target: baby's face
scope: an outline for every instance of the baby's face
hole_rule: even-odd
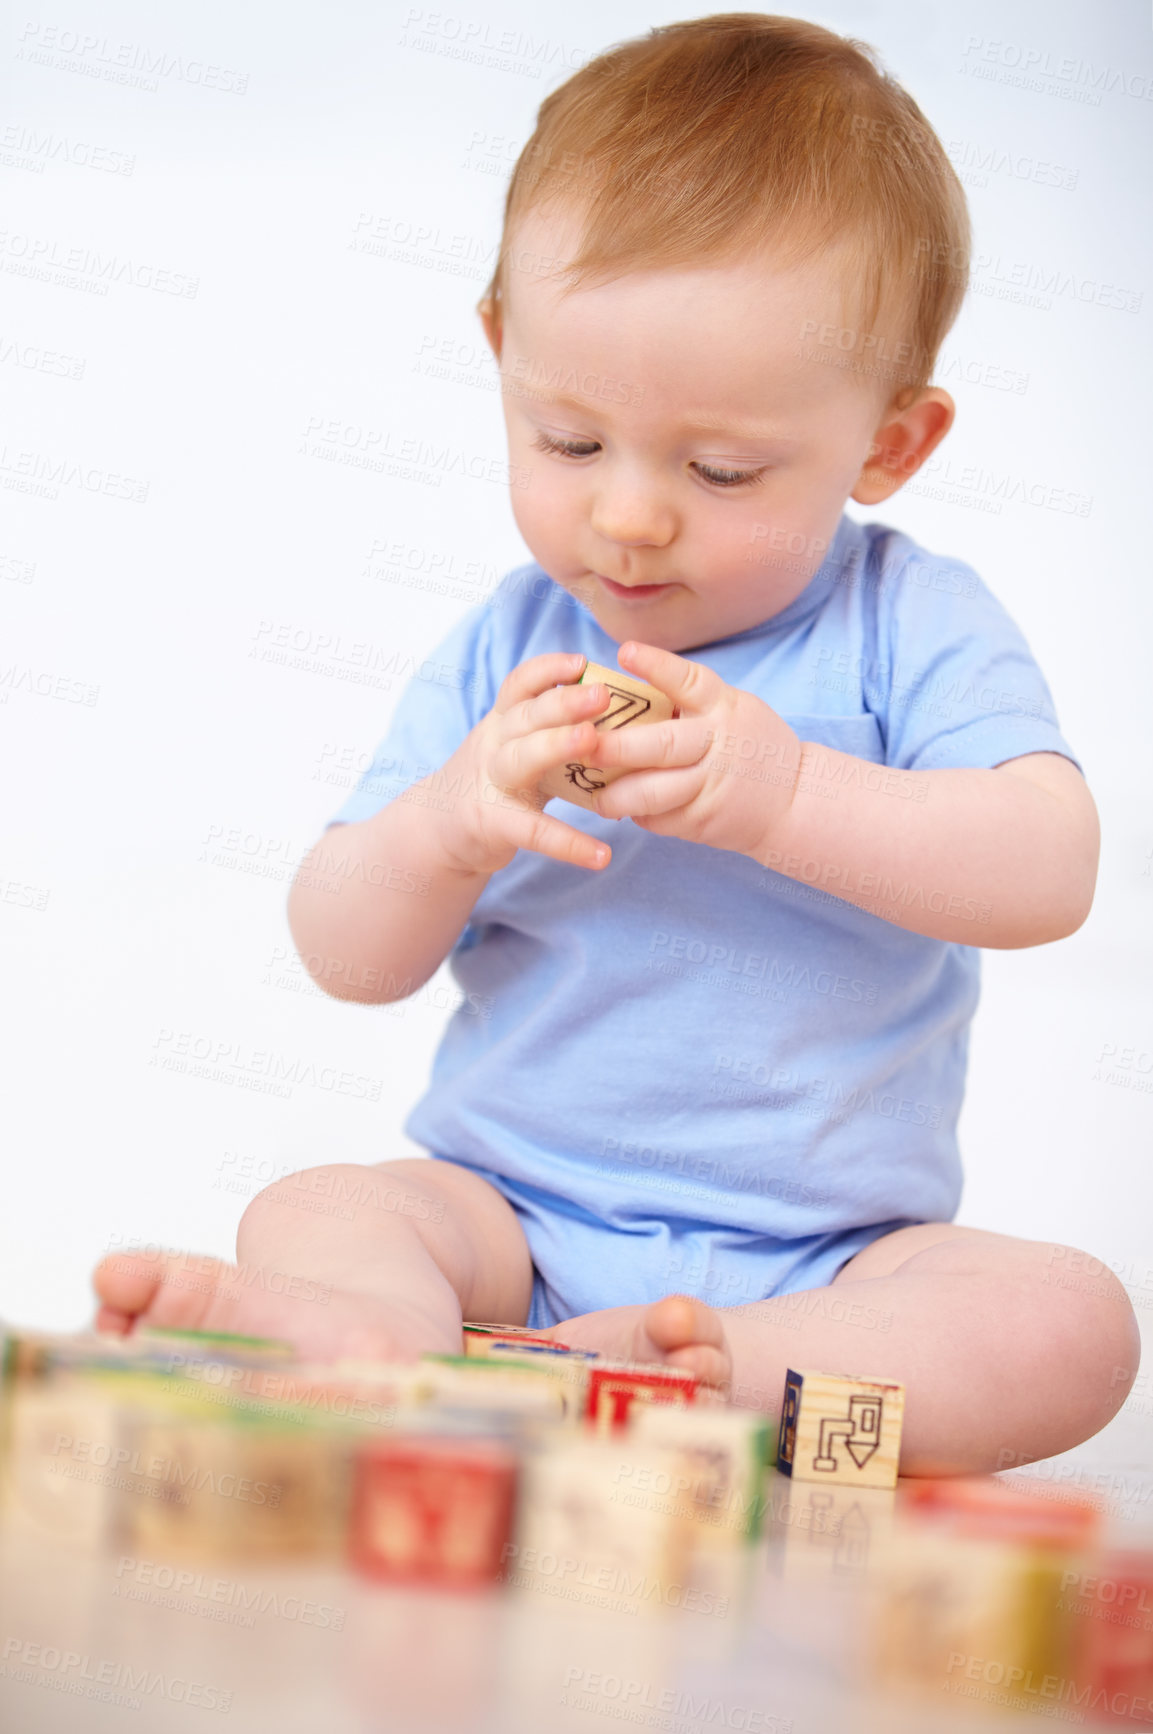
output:
[[[782,271],[764,258],[745,264],[640,272],[561,296],[558,285],[529,268],[539,258],[573,258],[576,238],[564,219],[531,213],[517,232],[499,349],[511,462],[529,481],[510,490],[517,524],[538,565],[586,606],[612,640],[636,638],[678,653],[752,627],[788,606],[819,567],[864,464],[890,392],[822,360],[806,358],[806,331],[844,324],[838,277],[829,258]]]

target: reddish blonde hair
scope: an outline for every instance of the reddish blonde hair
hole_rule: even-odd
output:
[[[566,289],[644,269],[719,263],[767,246],[785,264],[834,246],[844,263],[845,318],[855,323],[832,345],[842,366],[907,387],[928,384],[940,344],[960,310],[968,275],[970,234],[965,195],[938,138],[914,101],[880,66],[869,47],[799,19],[738,12],[667,25],[613,47],[581,69],[541,103],[535,131],[518,158],[507,194],[500,254],[486,294],[498,318],[508,294],[514,232],[527,211],[545,207],[576,210],[581,219],[581,247],[567,266]],[[898,368],[872,365],[898,344]],[[883,313],[890,329],[878,335],[874,323]]]

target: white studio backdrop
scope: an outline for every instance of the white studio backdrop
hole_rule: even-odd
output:
[[[335,1158],[366,1162],[414,1152],[401,1130],[458,993],[445,970],[410,1002],[380,1009],[341,1004],[315,990],[294,957],[284,912],[292,872],[367,761],[408,678],[464,610],[526,556],[507,502],[498,382],[473,309],[493,261],[506,176],[544,95],[604,46],[693,11],[498,0],[495,11],[345,0],[301,5],[22,0],[0,35],[0,530],[4,1208],[0,1215],[0,1317],[69,1329],[89,1317],[88,1271],[103,1249],[136,1240],[229,1255],[245,1202],[273,1174]],[[874,45],[935,125],[968,188],[977,241],[972,290],[937,374],[960,404],[957,425],[931,467],[873,516],[975,566],[1019,620],[1046,672],[1103,814],[1104,846],[1096,909],[1076,937],[1042,949],[986,954],[962,1132],[967,1174],[962,1221],[1086,1246],[1119,1269],[1145,1309],[1153,1304],[1151,945],[1153,838],[1147,553],[1150,240],[1143,214],[1153,91],[1149,6],[1130,0],[1088,10],[1071,0],[927,6],[920,0],[849,0],[802,14]],[[282,1094],[242,1087],[255,1052],[274,1056]],[[218,1076],[174,1068],[173,1058],[208,1053]]]

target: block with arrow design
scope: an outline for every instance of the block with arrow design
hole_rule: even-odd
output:
[[[896,1485],[904,1404],[904,1386],[895,1382],[788,1369],[778,1444],[777,1468],[797,1480],[876,1488]]]

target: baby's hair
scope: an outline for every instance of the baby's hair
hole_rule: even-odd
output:
[[[881,68],[869,46],[795,18],[735,13],[667,25],[607,50],[572,76],[540,105],[536,129],[517,160],[507,195],[501,248],[486,296],[498,318],[508,295],[515,231],[527,211],[545,207],[578,212],[582,241],[575,257],[564,262],[564,290],[638,270],[734,261],[765,245],[785,265],[832,246],[843,256],[845,326],[823,337],[832,359],[865,377],[883,371],[869,362],[899,349],[900,369],[887,368],[888,379],[904,387],[928,384],[939,346],[960,310],[968,277],[970,234],[965,195],[938,138],[912,98]],[[890,327],[880,334],[875,323],[883,313]]]

